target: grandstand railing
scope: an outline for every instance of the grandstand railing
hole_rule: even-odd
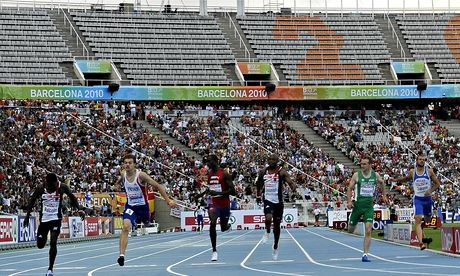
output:
[[[401,53],[401,57],[404,59],[406,58],[406,54],[398,36],[394,27],[388,15],[389,14],[384,14],[384,18],[388,19],[387,20],[388,28],[390,28],[391,26],[392,38],[396,38],[397,44],[397,48],[399,48]]]
[[[76,30],[65,12],[61,7],[60,10],[62,13],[64,17],[64,26],[66,26],[66,24],[69,24],[70,28],[70,35],[72,35],[72,30],[75,35],[77,39],[77,45],[78,47],[80,43],[82,47],[82,55],[88,57],[89,55],[89,51],[85,45],[83,41]]]
[[[41,80],[37,79],[16,79],[12,78],[7,81],[0,82],[0,84],[9,84],[14,85],[18,84],[33,85],[63,85],[82,86],[108,85],[114,82],[118,83],[123,86],[195,86],[265,86],[266,81],[262,81],[257,85],[254,84],[255,81],[246,82],[236,81],[202,81],[204,82],[194,81],[185,82],[183,81],[157,81],[153,84],[147,82],[143,83],[142,80],[132,81],[134,80],[102,79],[87,79],[82,82],[80,79],[70,79],[66,81],[46,79]],[[355,80],[340,80],[340,83],[336,83],[332,80],[322,80],[320,81],[315,81],[311,80],[307,82],[299,81],[279,81],[277,86],[323,86],[366,85],[385,85],[392,86],[396,85],[416,85],[425,80],[411,80],[410,84],[408,82],[409,80],[396,81],[392,80],[360,80],[358,84]],[[439,85],[448,84],[460,84],[460,79],[433,79],[430,83]]]
[[[235,38],[238,37],[239,41],[239,45],[241,49],[243,45],[244,47],[245,53],[245,57],[249,62],[253,62],[255,59],[255,58],[251,56],[251,54],[246,45],[243,39],[231,16],[228,12],[226,12],[224,13],[225,17],[228,17],[229,21],[229,26],[232,27],[233,27],[234,31]]]
[[[310,14],[321,13],[326,16],[330,13],[366,13],[370,14],[381,13],[416,13],[420,14],[425,13],[460,13],[460,3],[454,0],[440,1],[417,1],[402,0],[404,1],[380,1],[376,0],[368,1],[346,1],[326,0],[324,1],[295,1],[292,9],[293,15],[302,14]],[[120,1],[112,0],[101,1],[73,0],[29,0],[25,1],[21,0],[2,0],[0,3],[0,9],[5,8],[12,8],[57,9],[61,8],[68,9],[80,9],[87,10],[95,7],[102,8],[106,11],[112,10],[118,12]],[[245,7],[245,12],[249,13],[272,12],[278,13],[272,7],[265,5],[263,0],[248,1]],[[227,7],[228,3],[221,4],[222,2],[216,0],[215,4],[208,0],[207,12],[237,12],[237,8],[235,4]],[[179,7],[179,12],[194,12],[198,14],[200,8],[197,1],[190,5],[186,6],[182,0],[172,0],[167,2],[173,7]],[[136,13],[150,12],[161,12],[164,6],[157,2],[159,4],[136,5]]]

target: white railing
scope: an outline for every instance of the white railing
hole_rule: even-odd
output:
[[[237,27],[232,19],[231,14],[230,16],[229,12],[225,12],[224,14],[226,18],[227,16],[229,20],[229,26],[233,28],[234,32],[234,37],[239,39],[239,44],[240,48],[243,48],[244,46],[245,56],[245,60],[246,58],[249,62],[253,62],[255,58],[251,57],[251,54],[245,43],[243,38],[240,33]]]
[[[391,1],[371,0],[367,1],[345,0],[340,1],[334,0],[314,1],[310,0],[306,1],[295,1],[289,5],[284,3],[283,8],[292,8],[294,14],[316,14],[320,13],[327,16],[330,13],[366,13],[370,14],[381,13],[400,13],[404,14],[409,13],[460,13],[460,1],[455,0],[433,1],[424,1],[425,5],[419,0],[409,0]],[[58,9],[58,8],[86,10],[96,6],[101,7],[105,10],[111,10],[118,11],[120,0],[31,0],[0,0],[0,10],[4,8],[20,8],[24,7],[41,9],[42,8]],[[208,1],[207,12],[237,12],[236,4],[229,5],[228,1],[222,0]],[[190,1],[190,4],[184,5],[183,0],[171,0],[167,2],[174,8],[178,8],[178,12],[199,12],[200,8],[198,0]],[[280,11],[273,11],[273,7],[268,7],[264,5],[263,0],[246,1],[245,13],[257,13],[271,11],[275,13]],[[162,7],[158,0],[156,5],[150,5],[147,0],[148,5],[136,5],[136,12],[144,12],[142,11],[156,12],[160,11]]]
[[[70,27],[69,26],[70,35],[72,35],[72,30],[75,35],[77,39],[77,46],[79,46],[79,42],[81,44],[82,48],[82,55],[83,55],[87,57],[89,56],[89,52],[83,41],[76,30],[65,12],[61,7],[59,10],[59,11],[63,13],[64,19],[64,25],[65,27],[67,22],[68,23]],[[86,55],[85,54],[86,52]]]
[[[146,82],[129,80],[107,79],[102,80],[96,79],[85,79],[83,85],[79,79],[56,80],[48,79],[32,79],[28,80],[11,78],[6,81],[0,81],[2,85],[52,85],[65,85],[80,86],[99,85],[103,86],[115,82],[123,86],[211,86],[247,86],[249,82],[252,87],[256,81],[244,82],[236,81],[204,81],[200,82],[194,81],[157,81],[153,82],[145,81]],[[411,81],[411,85],[416,85],[421,81],[427,81],[423,79],[415,79],[411,80],[401,80],[395,82],[394,80],[360,80],[357,82],[353,80],[343,80],[339,83],[335,83],[333,79],[328,82],[323,82],[281,81],[277,82],[277,86],[322,86],[373,85],[404,85],[408,85],[408,82]],[[460,79],[432,79],[430,83],[434,85],[455,84],[460,84]],[[259,86],[265,86],[266,81],[260,81]]]
[[[388,14],[384,14],[384,18],[387,18],[387,23],[388,29],[391,29],[392,38],[396,38],[397,44],[397,48],[400,49],[401,57],[401,58],[405,60],[406,58],[406,54],[403,47],[401,42],[392,23]]]

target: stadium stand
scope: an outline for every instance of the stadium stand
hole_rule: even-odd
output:
[[[0,83],[31,84],[67,84],[69,82],[59,64],[61,62],[73,60],[65,42],[58,32],[46,10],[25,10],[2,9],[0,12]]]
[[[222,64],[235,64],[235,58],[219,27],[215,18],[211,16],[203,16],[188,14],[132,14],[100,12],[96,13],[86,12],[71,12],[73,19],[84,35],[96,57],[111,59],[117,63],[121,63],[121,67],[133,84],[150,85],[154,84],[169,85],[195,85],[226,84],[230,83],[223,68]]]
[[[374,156],[374,166],[376,170],[381,172],[386,179],[395,175],[405,175],[409,169],[413,166],[414,154],[420,151],[426,152],[431,166],[436,169],[442,184],[436,196],[436,207],[445,204],[447,199],[453,197],[458,197],[459,178],[460,174],[456,167],[459,161],[460,154],[458,149],[459,139],[449,134],[448,130],[437,123],[434,117],[427,114],[418,114],[414,111],[406,110],[382,110],[376,113],[376,117],[368,117],[363,120],[354,114],[330,115],[318,113],[314,116],[307,115],[302,119],[320,135],[357,162],[362,155],[367,154]],[[410,196],[408,184],[398,185],[394,183],[389,187],[398,191],[408,200]],[[382,125],[392,133],[390,135]],[[394,139],[393,135],[399,138]]]
[[[238,21],[256,54],[260,60],[266,60],[281,65],[289,84],[342,84],[349,83],[356,84],[369,83],[378,84],[383,83],[382,75],[378,68],[378,63],[389,63],[390,55],[377,24],[371,15],[354,15],[302,16],[295,17],[285,16],[277,16],[251,15],[238,17]]]
[[[413,14],[408,14],[404,15],[399,15],[395,18],[405,38],[411,52],[416,59],[423,60],[435,64],[436,69],[441,79],[445,79],[444,83],[455,82],[455,79],[460,79],[460,38],[459,34],[460,28],[460,17],[448,14],[425,14],[421,15]]]

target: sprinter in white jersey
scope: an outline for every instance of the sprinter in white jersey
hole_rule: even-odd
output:
[[[39,201],[39,221],[40,223],[37,232],[37,246],[40,250],[45,247],[47,241],[48,233],[50,233],[49,266],[46,276],[53,276],[53,268],[57,253],[57,241],[60,233],[62,214],[62,202],[63,194],[65,194],[69,197],[71,205],[79,210],[79,214],[83,221],[85,217],[84,208],[79,205],[76,197],[71,192],[70,188],[66,185],[59,182],[55,173],[49,173],[46,177],[45,185],[40,185],[36,188],[29,201],[26,212],[26,216],[24,220],[24,227],[28,227],[29,223],[30,214],[38,198]]]
[[[285,169],[278,165],[279,157],[275,154],[271,154],[268,158],[268,167],[260,171],[256,182],[257,192],[257,196],[263,195],[265,222],[265,228],[266,232],[262,238],[262,242],[265,243],[268,241],[272,222],[273,220],[274,227],[273,231],[274,237],[274,241],[272,255],[273,260],[278,260],[278,244],[281,230],[280,223],[281,225],[284,210],[283,197],[283,191],[285,183],[289,184],[291,192],[296,192],[296,186]]]
[[[121,176],[119,182],[119,186],[123,185],[124,190],[126,193],[127,201],[125,205],[125,209],[123,215],[123,228],[120,236],[119,249],[119,256],[117,261],[120,266],[124,266],[125,254],[128,242],[128,235],[135,224],[138,216],[142,222],[147,225],[149,224],[150,214],[147,197],[148,187],[149,184],[154,190],[158,190],[162,197],[165,199],[168,206],[172,207],[176,206],[175,201],[169,198],[163,186],[158,183],[145,173],[135,168],[136,160],[134,155],[129,154],[124,157],[123,162],[124,169],[121,173]]]
[[[432,193],[440,187],[440,182],[433,171],[434,170],[427,167],[426,162],[426,156],[420,153],[417,157],[415,166],[410,170],[408,175],[397,179],[389,179],[389,181],[396,182],[406,182],[412,180],[413,200],[413,204],[415,211],[415,230],[419,243],[420,250],[425,250],[426,245],[423,241],[422,218],[427,222],[431,220],[433,202],[432,201]]]

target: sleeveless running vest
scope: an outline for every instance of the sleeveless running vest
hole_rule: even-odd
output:
[[[358,180],[355,186],[356,200],[359,201],[369,201],[373,202],[373,199],[376,188],[377,182],[377,178],[376,174],[374,170],[371,170],[371,175],[367,178],[364,176],[362,170],[358,170]]]
[[[55,192],[48,193],[45,187],[40,199],[40,218],[41,222],[46,222],[55,220],[59,220],[62,218],[62,214],[61,210],[62,208],[62,197],[60,187],[60,182],[57,187]]]
[[[224,180],[224,170],[221,168],[217,168],[219,169],[215,172],[210,172],[208,176],[208,181],[209,189],[212,191],[221,192],[227,190],[228,190],[228,188]],[[230,200],[228,195],[222,196],[223,195],[219,195],[217,196],[213,196],[212,199],[212,205],[221,208],[228,207],[230,203]]]
[[[274,173],[270,174],[268,172],[268,167],[265,171],[265,173],[263,177],[264,187],[264,199],[273,203],[279,203],[283,202],[283,194],[282,196],[283,182],[282,178],[280,175],[281,168],[280,167],[276,169]]]
[[[414,192],[414,195],[418,197],[425,197],[425,192],[429,190],[430,189],[432,185],[430,176],[429,175],[428,168],[425,164],[423,173],[420,176],[417,172],[417,166],[415,165],[414,167],[413,182],[412,184]]]
[[[128,181],[126,172],[125,171],[124,180],[124,187],[126,192],[127,200],[127,204],[131,206],[134,206],[145,205],[147,201],[146,198],[146,194],[147,188],[144,186],[139,184],[139,176],[140,172],[141,171],[137,170],[136,171],[135,177],[132,183]]]

